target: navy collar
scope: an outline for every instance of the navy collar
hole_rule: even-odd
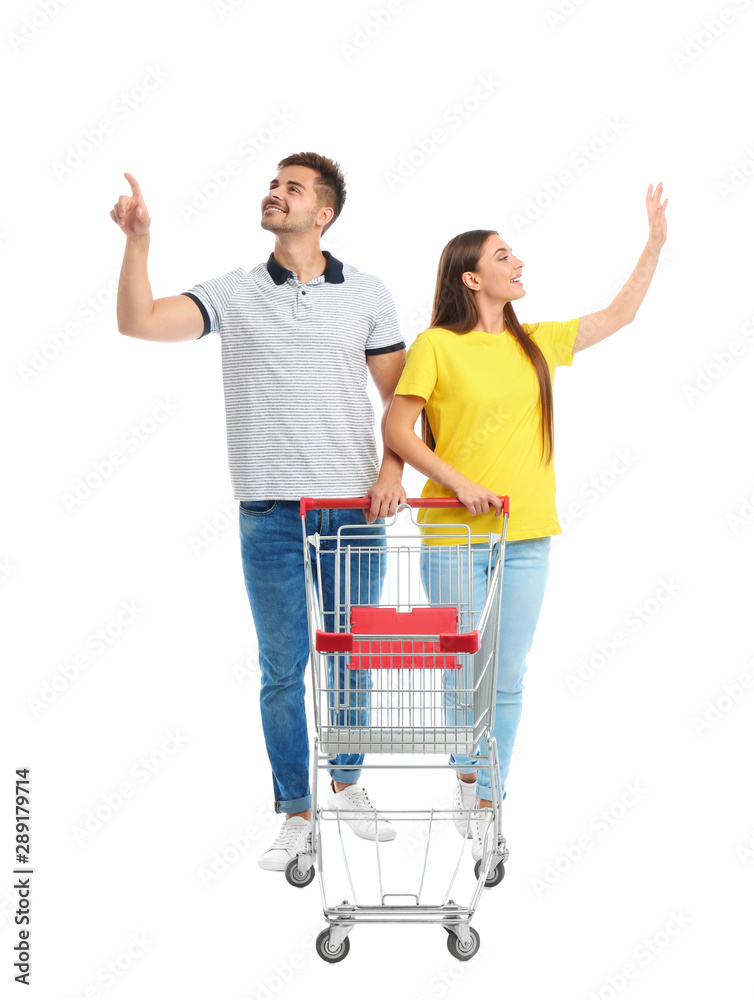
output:
[[[327,261],[324,273],[324,278],[326,282],[335,283],[340,283],[344,282],[343,270],[343,263],[331,256],[330,252],[323,250],[322,253],[326,257]],[[271,253],[267,261],[266,266],[269,274],[276,285],[281,285],[294,273],[285,268],[275,260],[274,253]]]

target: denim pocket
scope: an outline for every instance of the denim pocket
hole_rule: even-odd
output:
[[[239,505],[240,511],[245,514],[255,516],[261,516],[272,513],[277,507],[279,500],[258,500],[248,501],[240,500]]]

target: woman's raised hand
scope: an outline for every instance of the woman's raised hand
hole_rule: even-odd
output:
[[[495,517],[499,517],[502,512],[503,502],[496,494],[480,484],[465,480],[456,490],[457,497],[468,509],[473,514],[488,513],[492,506],[495,510]]]
[[[669,199],[661,200],[663,186],[661,181],[653,192],[651,184],[649,185],[645,201],[647,208],[649,228],[649,241],[659,248],[665,243],[667,236],[667,227],[665,215],[665,209]]]
[[[127,237],[142,236],[149,232],[151,220],[138,183],[132,174],[125,171],[124,175],[130,184],[132,192],[131,196],[121,195],[110,214],[111,218],[119,225]]]

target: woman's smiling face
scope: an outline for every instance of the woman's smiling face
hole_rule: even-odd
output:
[[[498,234],[494,233],[485,240],[476,270],[464,273],[463,280],[473,291],[480,291],[488,298],[505,301],[514,301],[521,298],[526,294],[520,279],[524,262],[514,255],[512,250]]]

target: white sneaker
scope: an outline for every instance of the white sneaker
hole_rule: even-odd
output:
[[[456,783],[452,807],[454,823],[459,833],[470,840],[473,836],[468,816],[468,811],[475,808],[477,800],[476,789],[476,781],[468,782],[463,781],[456,771]]]
[[[349,825],[357,836],[367,840],[390,841],[396,838],[396,831],[392,824],[376,812],[368,797],[366,790],[356,784],[349,784],[339,792],[335,792],[331,782],[327,803],[330,809],[341,810],[341,819]]]
[[[308,838],[311,832],[311,825],[309,821],[299,816],[293,816],[283,822],[281,830],[271,847],[261,855],[258,861],[259,867],[266,870],[284,871],[289,861],[305,850]]]
[[[493,847],[493,836],[492,817],[483,817],[476,819],[472,818],[470,824],[472,840],[472,858],[476,861],[481,860],[485,852],[489,852]]]

